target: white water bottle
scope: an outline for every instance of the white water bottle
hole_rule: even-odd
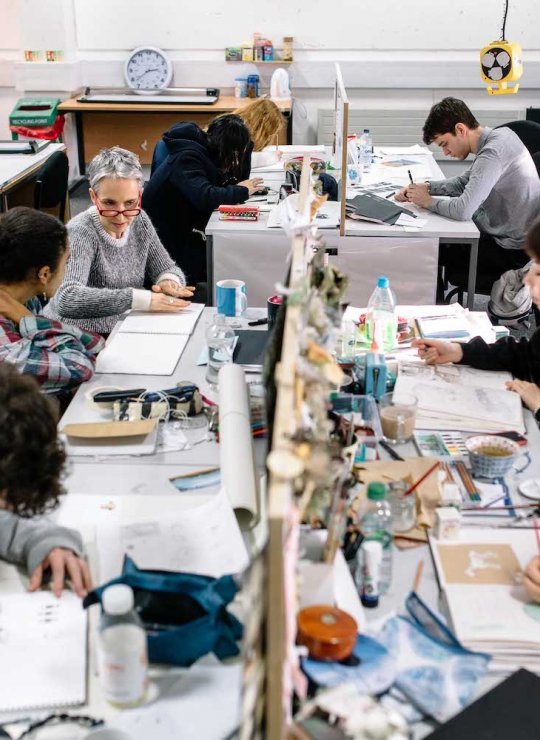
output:
[[[359,155],[361,168],[363,173],[368,173],[371,169],[373,150],[373,145],[371,135],[369,129],[364,129],[359,141]]]
[[[385,276],[378,276],[377,285],[369,300],[367,308],[367,320],[366,324],[368,341],[372,342],[372,349],[381,352],[392,352],[396,343],[397,327],[397,321],[394,297],[390,288],[389,279]]]
[[[116,584],[105,589],[102,596],[103,613],[100,620],[98,642],[98,661],[100,682],[104,696],[108,702],[119,708],[133,707],[143,703],[146,697],[148,681],[147,674],[148,668],[147,639],[143,624],[134,609],[134,593],[128,585]]]
[[[386,487],[384,483],[378,482],[372,482],[368,484],[367,499],[360,510],[359,527],[366,541],[374,540],[380,543],[382,547],[382,559],[380,564],[379,581],[379,593],[384,594],[390,586],[392,574],[392,546],[393,540],[392,517],[390,505],[386,497]]]

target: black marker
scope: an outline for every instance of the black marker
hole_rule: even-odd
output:
[[[268,323],[268,319],[266,318],[262,318],[257,320],[249,322],[248,321],[248,326],[260,326],[264,325]]]

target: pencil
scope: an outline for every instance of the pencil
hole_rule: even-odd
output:
[[[412,587],[413,592],[419,593],[418,592],[423,572],[424,564],[423,560],[419,562],[416,572],[413,584],[413,589]]]
[[[414,184],[414,181],[410,170],[411,169],[407,170],[409,178],[411,184]]]
[[[403,493],[403,496],[406,496],[410,494],[430,475],[437,469],[440,465],[439,461],[438,461],[433,465],[415,482]]]
[[[540,557],[540,536],[538,524],[538,519],[536,515],[533,520],[535,535],[538,553]]]

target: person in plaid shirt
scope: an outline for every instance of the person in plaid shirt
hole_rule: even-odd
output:
[[[62,281],[69,252],[66,227],[59,220],[45,213],[24,207],[17,207],[8,211],[0,217],[0,362],[10,362],[20,373],[33,375],[47,394],[58,394],[89,379],[93,375],[96,356],[104,345],[104,340],[97,334],[42,316],[42,304],[38,296],[42,296],[44,302],[53,295]]]

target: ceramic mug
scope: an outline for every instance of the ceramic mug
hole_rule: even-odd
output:
[[[524,452],[517,443],[507,438],[494,435],[477,435],[466,438],[465,443],[469,456],[473,477],[493,478],[502,477],[510,472],[521,456],[528,457],[528,453]]]
[[[226,279],[216,282],[216,304],[218,313],[230,317],[237,317],[243,315],[247,307],[246,287],[244,281],[231,279]]]

